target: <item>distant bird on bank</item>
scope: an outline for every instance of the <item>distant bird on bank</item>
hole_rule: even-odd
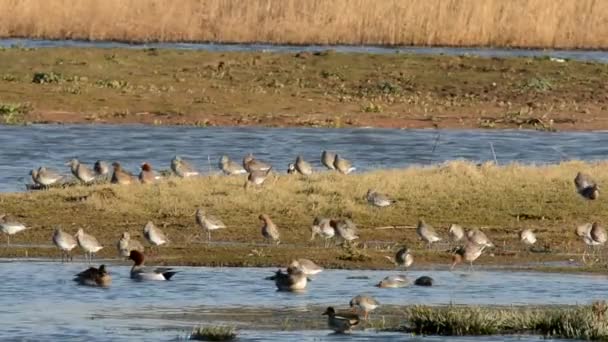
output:
[[[318,235],[324,239],[325,243],[325,247],[327,248],[330,239],[332,239],[335,235],[335,230],[331,224],[331,220],[327,218],[315,217],[312,224],[311,229],[311,242]]]
[[[246,189],[250,186],[260,186],[265,182],[271,171],[271,169],[269,169],[265,171],[256,171],[254,170],[249,173],[245,185],[245,189]]]
[[[364,320],[367,320],[370,312],[374,311],[380,304],[376,299],[368,295],[357,295],[351,299],[349,303],[350,307],[357,311],[362,311],[364,316]]]
[[[479,245],[473,242],[469,241],[465,246],[462,246],[457,249],[452,256],[452,264],[450,269],[453,270],[456,266],[458,264],[462,262],[468,262],[470,265],[469,269],[473,269],[473,262],[479,258],[486,247],[486,245]]]
[[[338,334],[350,334],[353,328],[357,326],[360,322],[359,316],[351,312],[343,312],[337,313],[333,307],[328,307],[322,315],[326,315],[328,316],[327,320],[329,328]]]
[[[255,171],[269,171],[272,167],[270,164],[254,158],[253,154],[249,153],[243,159],[243,167],[247,172],[251,173]]]
[[[73,280],[77,282],[80,285],[90,286],[97,287],[107,287],[111,285],[112,279],[105,267],[102,263],[99,268],[91,267],[84,271],[77,274]]]
[[[144,267],[144,255],[138,251],[134,250],[130,252],[129,258],[135,262],[130,272],[130,277],[135,280],[142,281],[165,281],[169,280],[177,273],[171,268],[166,268],[160,267],[156,268],[152,267]]]
[[[149,243],[153,246],[157,247],[166,244],[168,240],[162,230],[158,228],[154,225],[152,221],[146,223],[143,229],[144,236]]]
[[[478,245],[480,245],[491,248],[495,246],[494,245],[484,232],[477,228],[475,228],[466,232],[467,239],[472,242]]]
[[[71,235],[67,233],[62,231],[61,228],[55,228],[52,238],[53,244],[60,249],[62,254],[61,257],[62,263],[65,259],[65,261],[72,261],[71,251],[77,246],[77,242],[75,238]]]
[[[0,231],[7,235],[7,246],[11,245],[10,244],[10,236],[25,230],[28,228],[24,224],[14,220],[9,219],[4,213],[0,217]]]
[[[348,174],[357,169],[351,165],[353,164],[348,160],[341,157],[340,155],[336,154],[335,157],[333,164],[336,170],[341,173],[344,174]]]
[[[151,184],[155,182],[157,178],[150,164],[146,162],[141,165],[141,171],[139,175],[139,181],[143,184]]]
[[[277,227],[272,221],[269,216],[265,214],[260,214],[259,219],[263,224],[261,230],[262,235],[265,239],[273,242],[278,245],[280,242],[280,235]]]
[[[109,168],[107,164],[103,161],[99,160],[97,160],[94,165],[93,169],[97,177],[102,177],[106,176],[109,172]]]
[[[218,164],[220,169],[224,174],[228,175],[232,175],[245,174],[247,171],[240,165],[236,162],[232,161],[228,156],[224,155],[222,156],[221,156]]]
[[[199,226],[205,231],[207,232],[208,239],[206,240],[211,241],[211,231],[222,229],[226,228],[226,226],[218,217],[211,215],[207,213],[202,209],[198,208],[195,213],[196,221]]]
[[[448,231],[449,236],[451,241],[454,242],[458,242],[462,240],[465,236],[465,232],[462,226],[455,224],[451,224]]]
[[[188,162],[184,160],[179,156],[176,155],[171,162],[171,169],[178,177],[185,178],[189,177],[198,176],[199,172]]]
[[[417,233],[422,240],[427,243],[429,249],[431,247],[432,243],[433,243],[437,242],[442,240],[441,239],[433,227],[425,223],[424,219],[420,219],[418,223],[417,229]]]
[[[391,205],[397,201],[391,199],[386,195],[378,192],[373,189],[368,189],[368,190],[366,194],[366,199],[369,204],[378,207],[386,207]]]
[[[414,261],[414,257],[413,256],[408,248],[404,246],[404,247],[400,248],[395,255],[395,257],[393,258],[389,256],[385,256],[389,261],[393,262],[397,266],[403,267],[407,269],[408,268],[412,265]]]
[[[588,232],[583,238],[584,238],[586,244],[594,246],[595,245],[605,245],[608,236],[604,227],[597,222],[593,222]]]
[[[340,238],[343,242],[347,242],[349,243],[360,237],[357,234],[357,228],[355,224],[349,219],[343,219],[339,220],[330,220],[330,224],[335,230],[336,236]]]
[[[72,173],[77,179],[86,184],[95,181],[95,175],[86,165],[82,164],[76,159],[73,159],[66,164],[66,165],[70,166],[70,169]]]
[[[295,162],[295,167],[296,171],[302,175],[307,176],[312,175],[313,171],[311,164],[304,160],[302,156],[298,155]]]
[[[78,244],[85,252],[85,259],[90,263],[92,259],[99,250],[103,249],[103,247],[94,236],[85,233],[81,227],[77,232],[75,236]]]
[[[125,185],[129,185],[133,183],[134,177],[133,175],[128,172],[124,170],[119,162],[114,162],[113,164],[112,162],[113,170],[113,174],[111,179],[111,183],[114,184]]]
[[[123,232],[123,233],[117,244],[117,248],[118,250],[119,256],[124,257],[129,257],[131,251],[136,250],[143,253],[144,249],[143,245],[138,241],[131,238],[129,232]]]
[[[537,240],[536,236],[532,229],[527,228],[529,229],[524,229],[519,232],[519,235],[520,241],[526,245],[530,246],[535,244]]]
[[[330,152],[326,151],[323,151],[321,155],[321,161],[322,163],[327,169],[331,170],[335,170],[334,162],[335,158],[335,153]]]
[[[590,200],[596,200],[599,196],[599,187],[595,181],[588,175],[579,171],[574,179],[574,183],[577,191],[583,198]]]
[[[64,176],[53,170],[44,167],[40,167],[36,170],[32,170],[30,173],[34,182],[45,188],[57,183],[62,180]]]

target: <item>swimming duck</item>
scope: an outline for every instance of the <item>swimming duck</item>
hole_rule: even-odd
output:
[[[0,231],[7,235],[7,246],[11,245],[10,244],[10,236],[20,232],[27,229],[27,228],[24,224],[10,219],[4,214],[0,216]]]
[[[73,159],[66,164],[66,165],[70,167],[72,173],[77,179],[86,184],[94,181],[95,177],[94,173],[85,165],[80,163],[77,159]]]
[[[347,312],[336,313],[333,307],[328,307],[322,315],[328,315],[328,327],[338,334],[351,333],[353,328],[359,324],[360,320],[357,314]]]
[[[219,163],[219,167],[222,172],[227,175],[230,175],[245,174],[247,171],[237,163],[231,160],[228,156],[224,155],[220,157]]]
[[[311,164],[304,160],[302,156],[298,155],[295,162],[295,168],[297,172],[305,176],[307,176],[312,175],[313,171]]]
[[[203,230],[207,232],[208,237],[208,241],[211,241],[211,231],[214,230],[223,229],[227,226],[218,218],[212,215],[208,214],[202,209],[198,208],[195,213],[197,223]]]
[[[421,286],[432,286],[434,283],[434,279],[428,276],[421,276],[414,281],[414,285]]]
[[[348,174],[357,169],[351,165],[353,164],[348,160],[341,157],[340,155],[336,154],[334,160],[333,164],[336,170],[339,172],[343,174]]]
[[[326,151],[323,151],[321,155],[321,161],[322,163],[327,169],[331,170],[335,170],[334,162],[335,158],[335,153],[330,152]]]
[[[300,270],[307,276],[311,275],[315,275],[323,271],[323,268],[319,266],[315,263],[312,261],[308,259],[300,258],[301,259],[294,260],[291,262],[290,267],[296,268]]]
[[[279,291],[291,291],[293,292],[302,291],[306,289],[308,279],[306,275],[300,269],[291,266],[287,268],[287,273],[283,273],[280,269],[276,272],[274,277],[275,283]]]
[[[441,241],[441,239],[433,227],[425,223],[424,219],[420,219],[418,223],[417,229],[417,233],[422,240],[427,243],[429,248],[430,248],[432,243],[436,242]]]
[[[141,171],[138,177],[141,183],[144,184],[151,184],[155,182],[157,178],[150,164],[146,162],[141,165]]]
[[[136,280],[143,281],[151,280],[160,281],[170,280],[177,272],[174,271],[170,268],[156,268],[144,267],[144,256],[141,252],[134,250],[130,251],[129,259],[134,260],[134,264],[131,270],[130,275],[131,278]]]
[[[94,236],[85,233],[81,227],[77,232],[75,236],[78,244],[85,252],[85,258],[90,264],[90,262],[95,254],[96,253],[103,248],[103,247]]]
[[[369,204],[378,207],[386,207],[396,202],[388,197],[387,195],[377,192],[373,189],[368,189],[366,196],[366,199]]]
[[[595,181],[588,175],[582,172],[578,172],[574,180],[574,185],[575,183],[576,190],[583,198],[591,200],[596,200],[599,196],[599,187]]]
[[[189,177],[198,176],[199,172],[188,162],[184,160],[179,156],[176,155],[171,162],[171,169],[178,177],[185,178]]]
[[[106,271],[105,265],[101,264],[99,268],[91,267],[84,271],[77,274],[73,280],[81,285],[97,287],[109,287],[112,280],[110,274]]]
[[[113,169],[114,171],[111,179],[111,183],[116,184],[125,185],[131,185],[134,179],[134,176],[128,172],[124,170],[119,162],[114,162],[113,164],[112,162]]]
[[[358,311],[362,311],[364,316],[363,320],[367,320],[369,313],[376,309],[380,304],[377,300],[372,297],[368,295],[358,295],[353,297],[349,303],[350,307]]]
[[[383,288],[397,288],[404,287],[410,284],[409,283],[409,282],[405,276],[401,275],[392,275],[386,277],[379,282],[376,286],[376,287]]]
[[[259,215],[259,220],[263,222],[263,225],[261,229],[262,236],[266,239],[274,242],[278,245],[280,242],[280,235],[277,227],[272,221],[269,216],[265,214]]]
[[[61,250],[62,254],[61,259],[63,263],[64,260],[68,261],[72,261],[71,250],[77,246],[77,242],[75,238],[71,235],[62,231],[61,228],[56,228],[53,233],[52,240],[55,246],[56,246]]]

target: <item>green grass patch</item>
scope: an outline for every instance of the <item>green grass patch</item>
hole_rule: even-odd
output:
[[[190,340],[207,341],[231,341],[237,338],[237,334],[235,328],[231,326],[209,326],[207,327],[196,327],[192,332],[190,336]]]

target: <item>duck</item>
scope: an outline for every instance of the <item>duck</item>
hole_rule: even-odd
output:
[[[466,235],[468,240],[478,245],[483,245],[489,248],[495,247],[494,246],[494,245],[486,235],[484,232],[477,228],[475,228],[468,231],[467,231]]]
[[[418,223],[416,232],[422,240],[428,244],[428,248],[430,248],[432,244],[436,242],[441,241],[441,239],[433,227],[425,223],[424,219],[420,219]]]
[[[587,174],[580,172],[578,172],[574,180],[575,187],[578,194],[584,198],[590,200],[596,200],[599,196],[599,187],[595,181]]]
[[[373,189],[368,189],[368,190],[365,197],[368,203],[369,204],[376,207],[387,207],[395,203],[396,201],[391,199],[386,195],[378,192]]]
[[[152,221],[148,221],[145,225],[143,229],[144,236],[149,243],[153,246],[158,247],[164,245],[169,241],[161,229],[157,228]]]
[[[526,245],[530,246],[535,244],[537,240],[537,239],[533,230],[528,228],[529,229],[524,229],[519,232],[519,237],[520,241]]]
[[[364,316],[363,320],[367,320],[370,313],[376,309],[380,304],[376,299],[371,296],[367,295],[357,295],[351,299],[349,303],[350,307],[357,311],[362,311]]]
[[[410,251],[409,247],[404,246],[397,251],[394,258],[392,258],[389,256],[385,256],[389,261],[394,262],[396,266],[400,266],[406,268],[406,269],[410,267],[413,263],[414,262],[414,258]]]
[[[81,227],[77,232],[75,236],[78,244],[85,252],[85,260],[86,258],[90,264],[92,258],[99,250],[103,249],[103,247],[94,236],[85,233]]]
[[[313,171],[311,164],[304,160],[302,156],[298,155],[295,162],[294,166],[296,171],[302,175],[307,176],[308,176],[312,175]]]
[[[289,162],[287,170],[287,174],[292,175],[292,174],[296,174],[297,172],[295,165],[296,164],[290,163]]]
[[[134,177],[133,175],[128,172],[124,170],[119,162],[114,162],[113,164],[112,162],[113,169],[114,171],[111,179],[111,183],[113,184],[128,185],[132,184]]]
[[[334,229],[338,237],[344,242],[349,243],[359,238],[357,234],[357,228],[355,224],[349,219],[342,219],[338,220],[330,220],[330,224]]]
[[[228,156],[224,155],[223,154],[220,158],[219,163],[219,167],[222,172],[227,175],[232,175],[245,174],[247,171],[237,163],[231,160]]]
[[[408,279],[405,276],[401,275],[392,275],[384,278],[377,284],[376,283],[376,287],[383,288],[398,288],[407,286],[409,283]]]
[[[132,250],[130,253],[129,258],[135,262],[131,269],[130,274],[130,278],[140,281],[166,281],[171,279],[177,272],[170,268],[161,268],[163,267],[156,268],[144,267],[144,255],[140,252],[136,250]]]
[[[112,281],[110,274],[108,273],[104,264],[103,264],[98,267],[100,268],[91,267],[86,270],[81,272],[77,274],[73,280],[77,282],[80,285],[90,286],[97,287],[109,287]]]
[[[317,235],[321,236],[325,241],[325,248],[327,248],[329,240],[335,236],[335,230],[331,224],[331,220],[328,218],[315,217],[312,224],[311,229],[311,241],[314,240]]]
[[[261,229],[262,236],[267,240],[271,240],[278,245],[280,242],[280,235],[277,227],[270,218],[267,214],[262,214],[258,217],[260,221],[262,221],[263,225]]]
[[[61,257],[62,263],[65,259],[65,261],[69,261],[73,260],[71,254],[72,249],[74,249],[78,244],[75,238],[71,235],[65,232],[63,232],[61,228],[57,227],[54,231],[52,238],[53,244],[61,250]]]
[[[295,267],[289,266],[286,273],[280,270],[276,271],[274,278],[278,291],[286,291],[295,292],[302,291],[306,289],[308,279],[306,275],[299,269]]]
[[[414,285],[421,286],[433,286],[434,282],[434,279],[428,276],[420,276],[414,281]]]
[[[72,173],[77,179],[83,183],[87,184],[93,182],[95,179],[95,175],[86,165],[82,164],[77,159],[73,159],[65,164],[70,167]]]
[[[272,167],[271,165],[263,161],[254,158],[253,154],[249,153],[243,158],[243,168],[249,173],[256,171],[269,172]]]
[[[108,164],[101,160],[97,160],[94,165],[93,169],[97,177],[104,177],[108,175],[109,173],[109,169]]]
[[[323,268],[319,266],[315,263],[312,261],[308,259],[301,258],[299,259],[293,260],[290,265],[290,267],[296,268],[300,270],[307,276],[315,275],[323,271]]]
[[[171,169],[178,177],[185,178],[189,177],[198,176],[199,172],[188,162],[184,160],[179,156],[176,155],[171,162]]]
[[[157,177],[154,172],[151,165],[146,162],[141,165],[141,171],[138,177],[139,181],[143,184],[150,184],[154,183],[157,179]]]
[[[336,333],[341,334],[351,334],[353,327],[356,327],[360,322],[359,316],[354,313],[348,313],[344,312],[340,313],[336,313],[335,309],[332,307],[328,307],[322,315],[327,315],[328,327]]]
[[[465,232],[463,227],[457,224],[451,224],[448,230],[448,234],[452,242],[458,242],[462,240],[465,236]]]
[[[54,170],[48,169],[45,167],[40,167],[36,170],[32,170],[30,173],[34,182],[45,188],[46,188],[59,182],[65,177]]]
[[[211,241],[211,231],[215,230],[224,229],[227,227],[220,219],[215,216],[208,214],[202,209],[198,208],[195,213],[196,221],[199,226],[205,231],[207,232],[208,237],[208,241]]]
[[[452,264],[450,268],[452,271],[456,266],[456,265],[464,261],[470,263],[470,269],[473,269],[473,262],[480,257],[483,251],[488,245],[480,245],[470,241],[465,245],[460,247],[456,249],[452,256]]]
[[[11,245],[10,244],[10,236],[25,230],[28,228],[24,224],[17,221],[11,220],[5,214],[1,214],[0,217],[0,231],[7,235],[7,246]]]
[[[356,170],[356,168],[352,166],[352,163],[348,160],[343,158],[338,154],[336,154],[334,160],[333,164],[336,170],[341,173],[344,174],[348,174]]]
[[[118,250],[119,256],[124,257],[129,257],[131,250],[135,250],[139,251],[143,253],[144,251],[144,247],[139,241],[131,239],[129,232],[123,232],[123,233],[117,244],[117,248]]]
[[[331,170],[335,170],[334,162],[335,158],[335,153],[330,152],[323,150],[321,156],[321,162],[327,169]]]

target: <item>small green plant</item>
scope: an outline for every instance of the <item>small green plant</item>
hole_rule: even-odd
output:
[[[365,250],[357,247],[355,243],[344,242],[342,249],[342,254],[338,256],[339,261],[340,260],[358,262],[363,262],[371,260],[371,257],[365,253]]]
[[[382,112],[382,107],[379,105],[372,102],[369,102],[369,103],[363,106],[363,108],[362,108],[364,112],[373,113],[378,113]]]
[[[8,82],[14,82],[18,80],[19,79],[15,76],[11,74],[5,74],[2,76],[2,80]]]
[[[198,327],[194,328],[190,336],[190,340],[209,341],[231,341],[235,339],[237,335],[234,327],[230,326],[211,326],[209,327]]]
[[[102,88],[118,89],[122,89],[128,87],[129,85],[130,84],[126,81],[122,80],[99,80],[95,82],[95,86]]]
[[[4,124],[10,125],[14,125],[23,124],[24,120],[24,115],[28,113],[31,109],[29,104],[0,104],[0,116],[2,119]]]
[[[537,77],[529,79],[528,80],[524,82],[523,86],[524,90],[543,92],[554,89],[553,88],[553,86],[550,80],[544,78]]]
[[[63,81],[63,77],[60,73],[50,72],[49,73],[43,72],[35,72],[32,79],[32,83],[40,84],[51,83],[59,83]]]

